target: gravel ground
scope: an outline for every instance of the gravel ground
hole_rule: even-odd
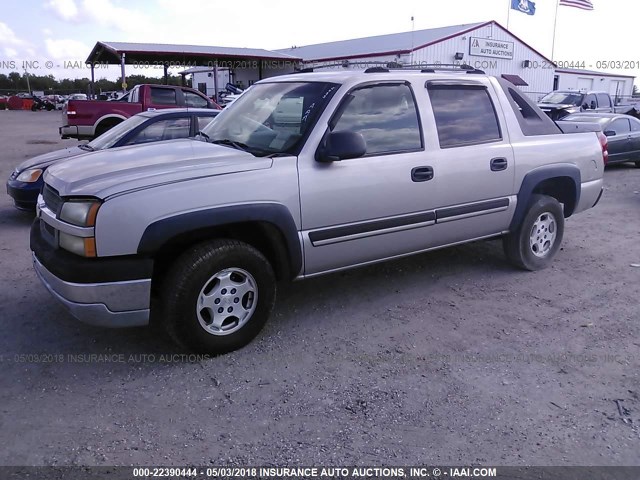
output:
[[[218,358],[189,358],[151,329],[105,330],[79,324],[44,290],[31,267],[27,233],[33,216],[15,210],[8,195],[0,195],[0,315],[3,333],[0,337],[0,465],[312,465],[486,464],[491,465],[640,465],[640,310],[637,293],[640,282],[640,258],[640,169],[627,165],[606,170],[606,192],[597,208],[567,220],[564,245],[551,268],[533,273],[515,270],[505,262],[499,241],[477,243],[280,287],[275,314],[261,335],[245,349]],[[0,112],[0,177],[4,180],[22,159],[78,142],[58,139],[59,112]]]

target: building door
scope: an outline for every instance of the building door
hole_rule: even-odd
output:
[[[559,76],[557,75],[554,76],[553,85],[553,89],[554,91],[559,89]]]
[[[578,90],[583,91],[589,91],[593,89],[593,80],[594,79],[590,78],[579,77],[577,82],[577,86]]]
[[[198,83],[198,90],[204,94],[207,95],[207,86],[206,82],[201,82],[203,83]]]

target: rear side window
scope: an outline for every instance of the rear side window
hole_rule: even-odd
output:
[[[640,121],[639,121],[634,118],[630,119],[629,119],[631,126],[631,130],[635,132],[640,131]]]
[[[175,89],[159,88],[151,87],[151,103],[157,105],[177,105],[176,97],[176,93]]]
[[[408,85],[402,84],[386,84],[362,87],[351,92],[345,101],[349,102],[335,124],[334,131],[353,131],[361,133],[367,142],[367,155],[377,155],[422,150],[422,139],[419,120],[412,91]]]
[[[612,107],[610,98],[607,94],[603,93],[596,94],[597,98],[598,106],[601,107]]]
[[[493,103],[485,86],[449,85],[437,85],[429,84],[428,90],[434,114],[441,149],[491,142],[501,140],[501,132]]]

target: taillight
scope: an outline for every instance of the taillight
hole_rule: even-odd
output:
[[[605,166],[607,165],[608,161],[608,138],[601,132],[597,132],[598,139],[599,139],[602,150],[603,160]]]
[[[72,111],[68,110],[66,113],[67,117],[68,116],[76,115],[76,111]]]

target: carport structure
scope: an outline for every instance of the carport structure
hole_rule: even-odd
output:
[[[168,83],[168,69],[172,67],[188,68],[203,67],[215,69],[220,68],[228,68],[232,70],[256,70],[257,78],[262,80],[265,69],[284,68],[295,69],[303,59],[288,54],[261,49],[208,46],[118,42],[108,42],[98,41],[85,62],[91,67],[91,93],[94,94],[95,70],[95,65],[120,65],[123,82],[122,88],[126,90],[126,65],[131,65],[140,68],[163,68],[165,83]],[[182,74],[182,81],[184,85],[186,75]],[[216,98],[219,91],[216,86]]]

